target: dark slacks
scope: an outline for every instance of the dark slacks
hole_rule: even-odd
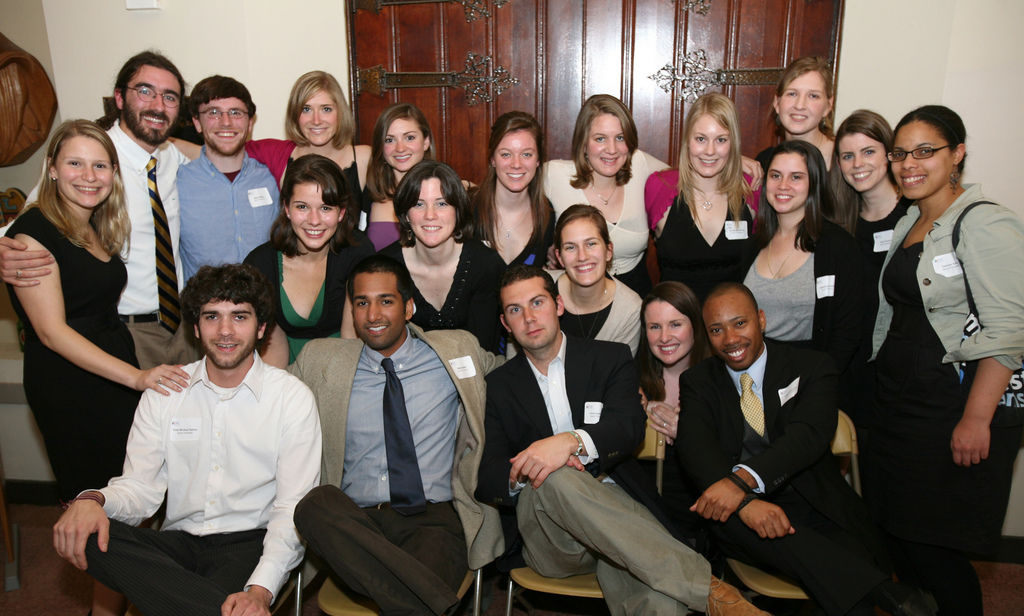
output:
[[[242,591],[246,582],[258,563],[263,551],[264,529],[204,536],[196,536],[180,531],[158,531],[148,528],[138,528],[111,520],[108,552],[99,551],[95,534],[90,537],[86,546],[87,572],[105,585],[123,594],[147,616],[179,616],[183,614],[219,616],[221,606],[229,594]]]
[[[759,567],[780,572],[799,581],[813,600],[817,602],[829,616],[837,616],[851,613],[873,588],[890,577],[859,539],[819,513],[793,489],[786,489],[783,493],[773,496],[770,501],[782,507],[795,530],[795,534],[773,539],[762,539],[734,513],[725,523],[711,522],[710,527],[727,555]]]
[[[467,549],[462,525],[451,503],[428,503],[426,511],[418,515],[404,516],[387,506],[360,508],[336,486],[319,486],[305,496],[294,509],[296,527],[311,549],[323,558],[342,582],[353,590],[374,600],[385,615],[441,614],[457,602],[456,592],[467,572]]]

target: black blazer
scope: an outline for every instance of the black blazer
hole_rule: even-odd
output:
[[[885,554],[861,500],[842,477],[829,448],[838,422],[836,401],[837,375],[831,359],[820,352],[767,342],[768,355],[762,391],[766,431],[770,444],[762,453],[743,462],[757,473],[765,484],[766,498],[787,485],[791,486],[820,513],[867,542],[872,553]],[[718,357],[712,357],[683,373],[680,379],[680,414],[676,452],[684,469],[702,491],[728,474],[741,458],[744,421],[737,392],[724,364]],[[780,392],[798,380],[796,392],[782,404]]]

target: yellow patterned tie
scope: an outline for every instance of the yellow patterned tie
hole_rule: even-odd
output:
[[[173,254],[173,250],[167,217],[159,193],[156,180],[156,159],[152,156],[147,165],[148,188],[155,229],[155,249],[159,304],[159,323],[173,334],[177,329],[181,321],[177,279]]]
[[[761,402],[752,389],[753,381],[752,377],[746,373],[740,374],[740,380],[742,392],[740,400],[741,407],[745,420],[758,435],[763,437],[765,432],[764,421],[764,414]]]

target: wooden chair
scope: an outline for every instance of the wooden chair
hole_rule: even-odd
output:
[[[317,598],[319,607],[322,611],[330,616],[372,616],[379,613],[378,606],[369,598],[359,595],[349,589],[340,587],[328,576],[319,592]],[[468,571],[457,593],[458,598],[462,599],[471,586],[474,588],[473,605],[473,616],[480,616],[482,591],[482,569]]]
[[[506,616],[511,616],[513,599],[517,585],[522,588],[544,593],[587,598],[604,598],[595,573],[590,573],[562,578],[551,578],[541,575],[528,566],[510,570],[506,604]],[[662,488],[663,466],[665,458],[665,437],[647,425],[644,442],[636,453],[637,459],[656,460],[656,484],[660,495]]]
[[[799,600],[807,600],[808,596],[799,584],[790,578],[781,575],[767,573],[756,567],[728,557],[729,566],[744,585],[755,592],[762,595],[777,598]],[[851,485],[858,494],[862,493],[858,459],[859,452],[854,424],[847,414],[839,409],[837,429],[831,444],[832,454],[838,456],[848,456],[850,460],[849,470]]]

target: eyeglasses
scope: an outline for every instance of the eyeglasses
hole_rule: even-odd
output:
[[[887,159],[891,162],[901,162],[905,160],[908,154],[917,160],[931,158],[937,151],[952,147],[951,145],[947,145],[936,147],[926,146],[917,148],[910,151],[898,150],[893,151],[886,154]]]
[[[156,90],[151,86],[146,84],[141,84],[137,86],[126,86],[126,89],[136,91],[138,97],[142,100],[148,102],[155,100],[158,94]],[[180,103],[180,95],[171,91],[164,91],[163,93],[159,93],[165,106],[170,107],[177,107]]]
[[[233,108],[225,111],[215,108],[211,108],[200,112],[200,115],[204,116],[209,120],[216,121],[225,116],[231,121],[241,120],[249,116],[248,112],[240,109]]]

